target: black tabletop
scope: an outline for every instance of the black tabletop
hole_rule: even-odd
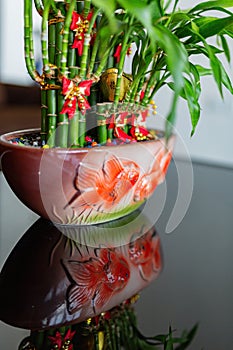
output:
[[[140,329],[147,335],[153,335],[167,332],[170,324],[178,336],[185,329],[190,330],[197,322],[199,325],[197,334],[189,350],[226,350],[233,349],[233,253],[233,169],[195,163],[191,164],[184,161],[177,161],[171,163],[165,182],[156,189],[155,193],[143,209],[153,222],[161,239],[163,255],[163,270],[158,279],[141,292],[141,296],[136,305],[136,310]],[[12,248],[28,228],[37,220],[38,216],[21,204],[9,188],[1,173],[0,175],[0,266],[3,265]],[[0,323],[0,349],[16,349],[23,337],[29,332]],[[17,285],[15,291],[17,298]]]

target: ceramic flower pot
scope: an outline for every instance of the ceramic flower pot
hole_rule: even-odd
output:
[[[160,273],[162,266],[160,239],[154,227],[145,216],[136,211],[136,212],[124,218],[108,223],[98,225],[63,227],[63,232],[49,221],[40,219],[30,227],[13,249],[6,262],[0,275],[0,319],[6,323],[21,328],[33,330],[40,330],[54,328],[81,322],[108,311],[132,297],[152,282]],[[95,241],[92,237],[98,237]]]
[[[11,139],[40,131],[32,130],[18,131],[2,135],[0,139],[1,161],[3,172],[11,188],[22,202],[37,214],[59,224],[72,224],[85,225],[113,220],[130,213],[142,205],[145,200],[150,197],[157,186],[163,181],[171,159],[174,137],[172,136],[167,145],[161,132],[154,140],[111,146],[105,146],[89,148],[69,149],[57,148],[45,149],[10,143]]]

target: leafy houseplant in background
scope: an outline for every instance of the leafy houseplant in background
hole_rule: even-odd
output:
[[[27,138],[19,132],[1,137],[1,145],[3,152],[10,148],[11,152],[5,152],[2,158],[3,169],[10,185],[23,202],[40,215],[62,224],[84,224],[109,220],[125,215],[142,204],[151,194],[164,177],[171,158],[172,142],[172,127],[175,121],[176,107],[179,97],[186,99],[191,118],[193,135],[200,115],[199,97],[201,92],[201,76],[212,75],[222,96],[224,87],[233,93],[232,85],[220,58],[222,54],[230,62],[230,52],[227,40],[233,33],[233,14],[228,8],[233,6],[233,1],[213,1],[201,2],[187,11],[179,8],[179,1],[137,0],[113,0],[57,1],[53,0],[35,1],[35,6],[41,18],[41,36],[42,72],[37,72],[34,58],[32,0],[24,0],[25,36],[25,57],[27,69],[32,79],[37,82],[41,90],[41,130],[34,133],[30,130],[26,132]],[[159,89],[166,85],[172,89],[173,96],[165,127],[165,133],[147,130],[146,119],[151,110],[155,112],[154,98]],[[201,55],[207,59],[208,67],[195,63],[192,59]],[[128,60],[130,67],[130,75],[124,72]],[[217,38],[217,44],[209,43],[208,38]],[[53,179],[58,173],[58,180]]]

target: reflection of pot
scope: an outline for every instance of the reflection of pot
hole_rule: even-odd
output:
[[[14,326],[33,330],[51,328],[80,322],[111,309],[137,293],[157,277],[161,269],[161,258],[160,241],[154,227],[150,227],[147,219],[143,216],[135,227],[135,214],[124,219],[123,226],[127,222],[132,237],[126,239],[129,243],[122,246],[118,243],[114,246],[108,244],[108,232],[102,234],[102,243],[95,247],[79,243],[79,238],[82,233],[82,227],[77,227],[76,235],[73,228],[74,239],[69,238],[61,233],[51,222],[41,219],[31,226],[14,248],[3,267],[0,277],[0,319],[5,322]],[[110,232],[114,226],[121,230],[121,221],[116,220],[110,224],[99,225],[99,229],[109,227]],[[88,232],[91,233],[92,226],[83,227],[88,243]],[[133,229],[130,229],[132,221]]]
[[[10,139],[34,132],[39,132],[39,130],[25,130],[2,135],[0,141],[1,160],[3,172],[12,189],[22,202],[39,215],[59,224],[90,224],[112,220],[128,214],[137,208],[151,195],[158,184],[162,182],[171,158],[171,153],[174,137],[170,139],[167,150],[164,137],[149,141],[112,146],[104,146],[93,148],[66,149],[61,148],[45,149],[16,145],[9,142]]]

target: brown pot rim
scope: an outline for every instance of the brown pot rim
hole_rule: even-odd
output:
[[[17,130],[5,133],[1,135],[0,136],[0,145],[5,146],[12,149],[23,150],[29,150],[33,152],[41,152],[39,153],[46,152],[65,153],[69,150],[69,153],[88,153],[92,148],[83,147],[77,148],[72,148],[66,147],[68,148],[57,147],[51,148],[47,148],[28,146],[16,144],[9,142],[10,139],[27,134],[36,133],[40,132],[41,128],[29,128],[31,129],[27,129]],[[122,147],[127,145],[127,146],[131,147],[138,143],[139,142],[136,142],[132,143],[127,143],[110,146],[104,145],[100,147],[106,149],[111,149],[114,147]],[[159,132],[163,133],[163,136],[153,140],[143,141],[143,143],[147,143],[153,141],[155,142],[164,139],[165,135],[164,131],[158,129],[154,129]]]

